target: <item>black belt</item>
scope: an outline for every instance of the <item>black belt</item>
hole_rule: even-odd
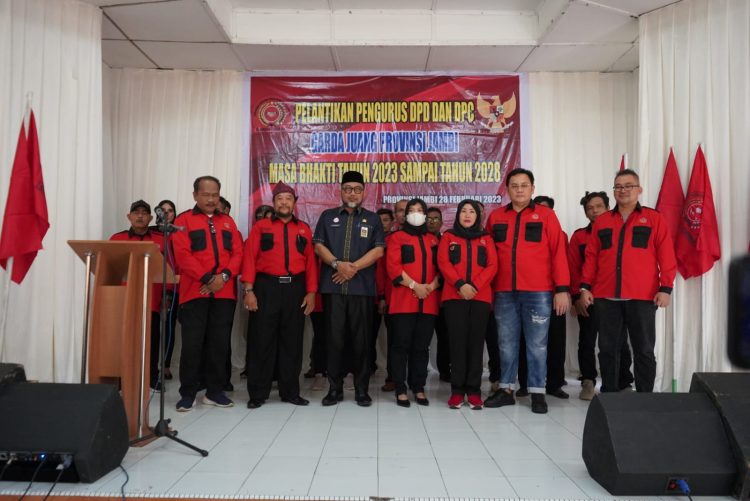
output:
[[[257,277],[276,282],[282,284],[289,284],[304,278],[304,273],[297,274],[295,275],[279,276],[262,273],[257,273]]]

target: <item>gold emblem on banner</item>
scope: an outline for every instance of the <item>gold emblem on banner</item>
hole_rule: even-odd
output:
[[[280,125],[289,113],[287,107],[282,102],[270,100],[266,100],[261,103],[256,110],[256,116],[265,126]]]
[[[506,101],[501,101],[499,95],[492,96],[487,100],[483,99],[479,93],[477,96],[476,110],[484,118],[488,120],[487,125],[491,132],[500,133],[504,132],[512,123],[507,121],[514,116],[517,106],[515,93]]]

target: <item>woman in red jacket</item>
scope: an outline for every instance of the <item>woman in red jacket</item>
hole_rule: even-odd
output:
[[[479,204],[473,200],[464,200],[459,203],[453,229],[446,232],[441,239],[438,254],[438,265],[444,280],[442,299],[449,336],[450,344],[452,394],[448,402],[449,407],[457,409],[463,405],[465,395],[472,409],[482,409],[483,405],[480,388],[483,365],[483,346],[487,322],[492,302],[492,280],[497,269],[497,257],[492,238],[482,230]]]
[[[389,236],[386,267],[389,280],[393,283],[389,308],[393,328],[388,334],[394,336],[390,354],[392,374],[398,406],[409,407],[410,402],[407,396],[407,365],[408,369],[408,387],[414,394],[418,405],[430,405],[424,393],[429,355],[429,347],[439,309],[437,258],[438,239],[428,232],[425,224],[427,207],[423,200],[416,198],[409,201],[406,207],[406,220],[401,229]]]

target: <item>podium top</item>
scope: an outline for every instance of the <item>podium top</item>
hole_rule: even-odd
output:
[[[89,254],[94,261],[99,253],[107,255],[107,262],[113,266],[117,274],[126,275],[131,254],[142,260],[147,254],[150,258],[149,275],[151,283],[162,283],[162,275],[163,258],[158,245],[150,241],[122,241],[100,240],[69,240],[68,244],[84,263]],[[171,266],[167,263],[167,283],[176,283],[177,279]],[[92,267],[92,272],[96,269]]]

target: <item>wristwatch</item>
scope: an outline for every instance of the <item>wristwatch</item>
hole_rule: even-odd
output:
[[[338,259],[334,259],[331,263],[331,267],[335,270],[337,270],[339,261]]]
[[[253,292],[253,288],[254,287],[250,286],[243,289],[244,296],[251,292]]]
[[[230,275],[227,273],[226,272],[222,272],[221,275],[224,281],[224,282],[228,282],[230,278]]]
[[[415,287],[416,283],[417,282],[413,281],[409,284],[409,288],[413,290]]]

